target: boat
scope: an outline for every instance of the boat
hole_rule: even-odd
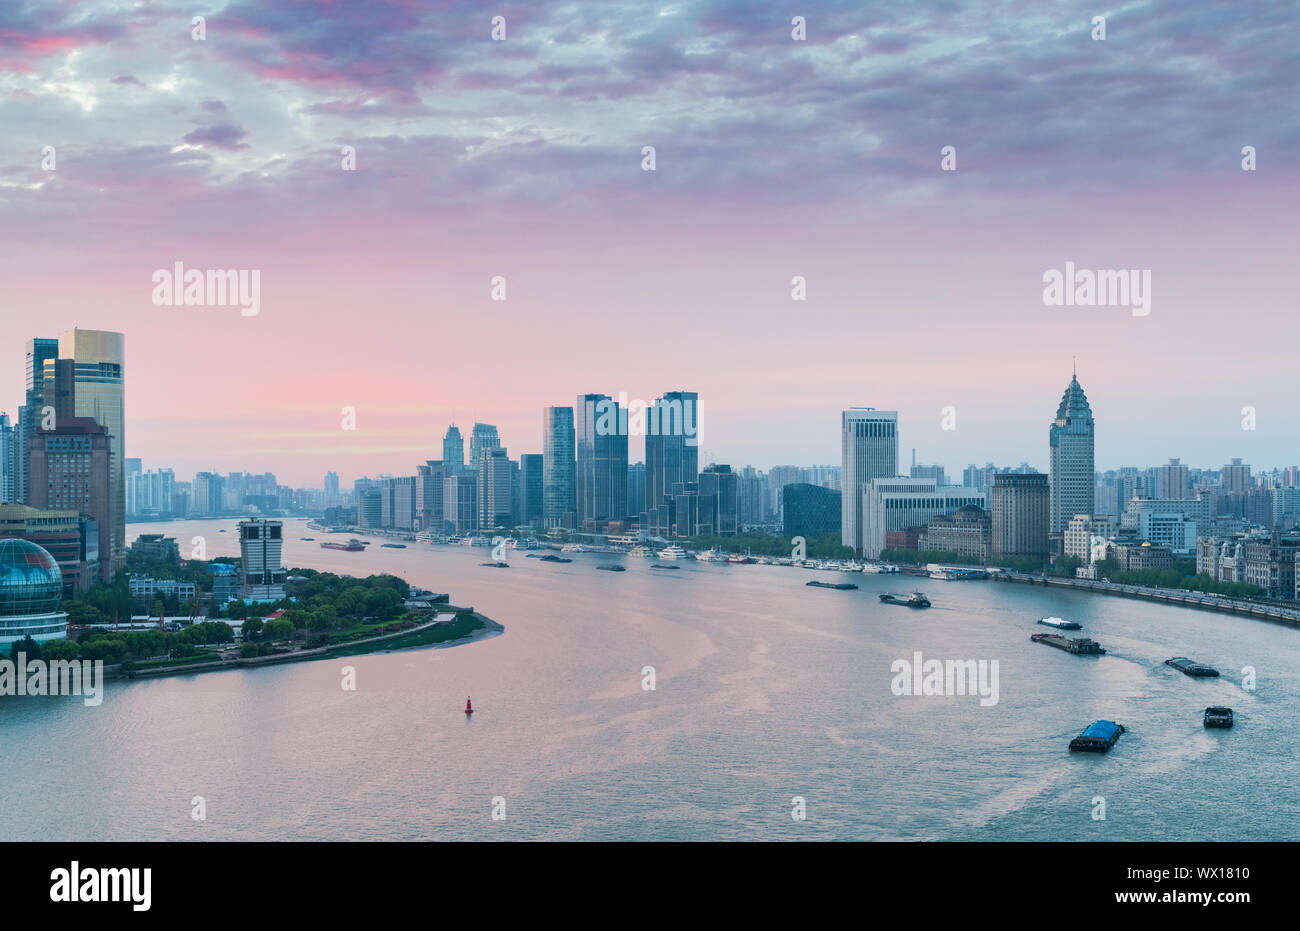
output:
[[[364,551],[367,544],[362,542],[355,538],[351,538],[346,544],[327,541],[324,541],[319,544],[321,548],[327,549],[349,551],[349,552]]]
[[[315,541],[313,537],[303,537],[299,539],[302,541],[311,542]]]
[[[595,568],[599,570],[618,572],[626,571],[625,566],[614,564],[610,564],[606,565],[599,565]]]
[[[1221,674],[1217,669],[1198,663],[1186,657],[1175,657],[1164,661],[1166,665],[1176,669],[1191,677],[1217,677]]]
[[[637,557],[649,557],[652,555],[649,549],[644,546],[638,545],[629,550],[627,554],[628,556]]]
[[[674,560],[686,558],[686,551],[680,547],[675,545],[669,545],[662,550],[657,554],[659,558]]]
[[[407,548],[405,544],[389,543],[385,543],[380,546],[386,548],[392,548],[396,549]]]
[[[890,593],[886,593],[879,596],[882,603],[894,604],[916,608],[927,608],[931,606],[931,601],[922,593],[918,592],[914,592],[906,598]]]
[[[582,544],[575,543],[571,543],[563,546],[561,550],[562,553],[582,553],[587,551]]]
[[[733,564],[754,564],[758,561],[753,557],[747,554],[744,555],[736,554],[727,558],[727,562]]]
[[[1099,720],[1092,723],[1070,742],[1069,749],[1074,750],[1103,753],[1112,748],[1120,735],[1126,732],[1126,728],[1122,725],[1106,720]]]
[[[1060,630],[1078,630],[1082,629],[1080,624],[1052,616],[1054,617],[1045,617],[1038,620],[1037,624],[1048,626]]]
[[[498,560],[499,561],[489,561],[479,564],[486,567],[505,568],[511,567],[507,562]]]
[[[682,567],[674,565],[664,565],[655,563],[651,567],[652,569],[673,570],[678,570]]]
[[[894,566],[887,566],[879,564],[869,564],[862,565],[861,572],[871,574],[898,574],[898,568]]]
[[[1203,717],[1203,726],[1207,728],[1232,728],[1234,724],[1234,718],[1232,709],[1224,706],[1212,706],[1205,709]]]
[[[469,697],[467,695],[467,701],[464,713],[468,716],[473,714],[473,710],[471,702]]]
[[[1098,643],[1088,638],[1074,638],[1068,639],[1059,634],[1040,633],[1031,635],[1031,641],[1051,646],[1076,655],[1104,655],[1107,651]]]
[[[538,557],[540,561],[559,563],[572,563],[571,559],[566,558],[552,554],[547,554]]]
[[[985,579],[989,577],[988,573],[982,569],[971,569],[952,567],[936,567],[929,571],[930,578],[938,580],[953,581],[962,580]]]
[[[727,556],[711,548],[711,549],[696,554],[694,558],[698,561],[713,563],[724,563],[728,561]]]
[[[839,590],[856,590],[858,586],[852,583],[831,583],[814,580],[806,582],[806,586],[832,589]]]

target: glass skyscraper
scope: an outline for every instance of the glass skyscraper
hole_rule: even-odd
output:
[[[543,437],[543,521],[546,528],[571,528],[576,526],[575,443],[574,410],[569,407],[545,407],[544,412]]]
[[[628,436],[620,421],[621,410],[609,396],[601,394],[578,395],[575,408],[576,480],[576,516],[579,527],[588,519],[599,523],[623,520],[628,514],[627,475],[628,467]]]
[[[698,479],[699,468],[698,449],[699,425],[698,393],[675,391],[666,393],[647,411],[645,446],[646,463],[645,506],[647,511],[663,505],[665,496],[671,495],[675,484],[695,484]]]

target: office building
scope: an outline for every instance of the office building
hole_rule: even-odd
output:
[[[471,534],[478,531],[477,478],[466,471],[456,474],[448,474],[444,480],[443,502],[444,514],[443,524],[445,532],[457,534]]]
[[[697,525],[699,534],[708,535],[735,536],[738,528],[739,477],[727,464],[712,464],[699,474],[697,485],[698,507]]]
[[[591,522],[593,529],[602,529],[609,521],[623,521],[629,513],[627,481],[628,465],[628,436],[620,418],[624,414],[609,396],[601,394],[577,395],[575,407],[575,473],[576,519],[578,526],[585,527]]]
[[[959,486],[938,486],[933,479],[915,479],[904,477],[886,478],[872,478],[862,496],[862,555],[873,560],[886,548],[886,536],[889,532],[923,528],[935,518],[954,514],[958,509],[972,505],[983,506],[983,493]]]
[[[784,506],[783,521],[784,536],[788,539],[798,536],[804,537],[806,541],[816,541],[829,534],[840,532],[842,519],[841,492],[820,486],[804,483],[793,483],[785,486],[781,493]]]
[[[898,476],[898,427],[896,411],[880,411],[873,408],[852,408],[842,412],[842,478],[843,488],[841,526],[843,545],[851,547],[861,555],[867,546],[864,524],[863,502],[872,481],[879,479],[891,479]],[[882,532],[876,551],[884,544]]]
[[[253,519],[238,522],[241,557],[239,569],[238,597],[246,602],[278,601],[286,597],[287,572],[281,565],[283,540],[281,520]]]
[[[992,557],[995,561],[1002,557],[1038,557],[1046,560],[1049,552],[1049,535],[1051,504],[1051,493],[1048,474],[1000,473],[994,477],[991,514]]]
[[[447,430],[443,439],[443,461],[447,474],[457,474],[465,468],[463,438],[458,428],[453,424]]]
[[[543,422],[543,520],[546,528],[576,528],[576,475],[574,411],[569,407],[545,407]]]
[[[498,447],[483,448],[479,453],[477,477],[478,525],[481,530],[508,529],[514,526],[513,503],[513,473],[506,449]]]
[[[699,452],[698,448],[700,427],[698,394],[694,392],[674,391],[665,393],[646,410],[645,456],[646,468],[646,509],[662,506],[666,496],[671,496],[675,484],[695,484],[699,470]]]
[[[542,454],[523,454],[520,458],[520,501],[519,505],[520,521],[524,526],[533,527],[542,525],[543,516],[543,505],[544,471]]]
[[[1050,509],[1049,534],[1056,538],[1062,538],[1067,524],[1075,514],[1095,514],[1094,433],[1094,421],[1087,397],[1074,374],[1058,407],[1055,418],[1049,428],[1049,451]]]

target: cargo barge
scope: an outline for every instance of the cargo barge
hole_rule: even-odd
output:
[[[1076,655],[1104,655],[1107,651],[1098,643],[1088,638],[1072,638],[1068,639],[1058,634],[1039,633],[1030,635],[1031,641],[1051,646]]]
[[[1220,673],[1217,669],[1198,663],[1186,657],[1175,657],[1165,661],[1165,665],[1169,666],[1191,677],[1219,677]]]
[[[906,598],[889,593],[879,595],[881,603],[893,604],[915,608],[927,608],[931,606],[929,599],[923,594],[919,592],[914,592]]]
[[[858,586],[852,583],[829,583],[815,580],[806,582],[806,586],[839,590],[856,590]]]
[[[353,538],[345,544],[325,541],[320,543],[320,547],[325,549],[340,550],[352,552],[363,551],[368,544]]]
[[[1126,732],[1126,728],[1122,725],[1106,720],[1100,720],[1092,723],[1070,742],[1069,749],[1083,751],[1104,753],[1113,747],[1120,735]]]
[[[614,564],[608,565],[599,565],[595,568],[599,570],[618,572],[626,571],[625,566]]]

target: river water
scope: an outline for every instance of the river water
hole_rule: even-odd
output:
[[[746,839],[1113,840],[1299,840],[1300,631],[1247,619],[1088,593],[1014,585],[681,562],[677,571],[650,570],[653,560],[575,553],[572,564],[547,564],[510,552],[511,569],[481,568],[487,549],[418,544],[356,553],[322,550],[302,521],[286,521],[285,564],[363,575],[384,570],[473,606],[506,627],[501,635],[453,646],[108,685],[102,705],[87,708],[79,698],[0,698],[0,839],[80,840],[481,839],[678,840]],[[894,695],[891,664],[923,659],[998,661],[998,702],[985,708],[974,695]],[[1076,619],[1110,654],[1078,658],[1029,641],[1044,614]],[[147,531],[207,540],[208,556],[238,555],[234,520],[130,525],[127,537]],[[1097,717],[1115,720],[1130,728],[1108,755],[1069,753],[1068,740]],[[1220,668],[1218,680],[1193,680],[1162,664],[1179,654]],[[879,603],[879,592],[925,590],[935,606],[923,612]],[[1210,704],[1229,704],[1238,714],[1234,730],[1205,731],[1200,714]],[[857,592],[807,588],[809,579],[857,582]],[[356,691],[341,688],[344,665],[356,667]],[[622,574],[594,568],[612,560],[628,565]],[[655,689],[643,689],[645,666],[655,667]],[[1255,689],[1242,687],[1244,667],[1255,668]],[[795,797],[803,799],[805,819],[791,818]],[[477,711],[469,720],[461,711],[469,694]]]

